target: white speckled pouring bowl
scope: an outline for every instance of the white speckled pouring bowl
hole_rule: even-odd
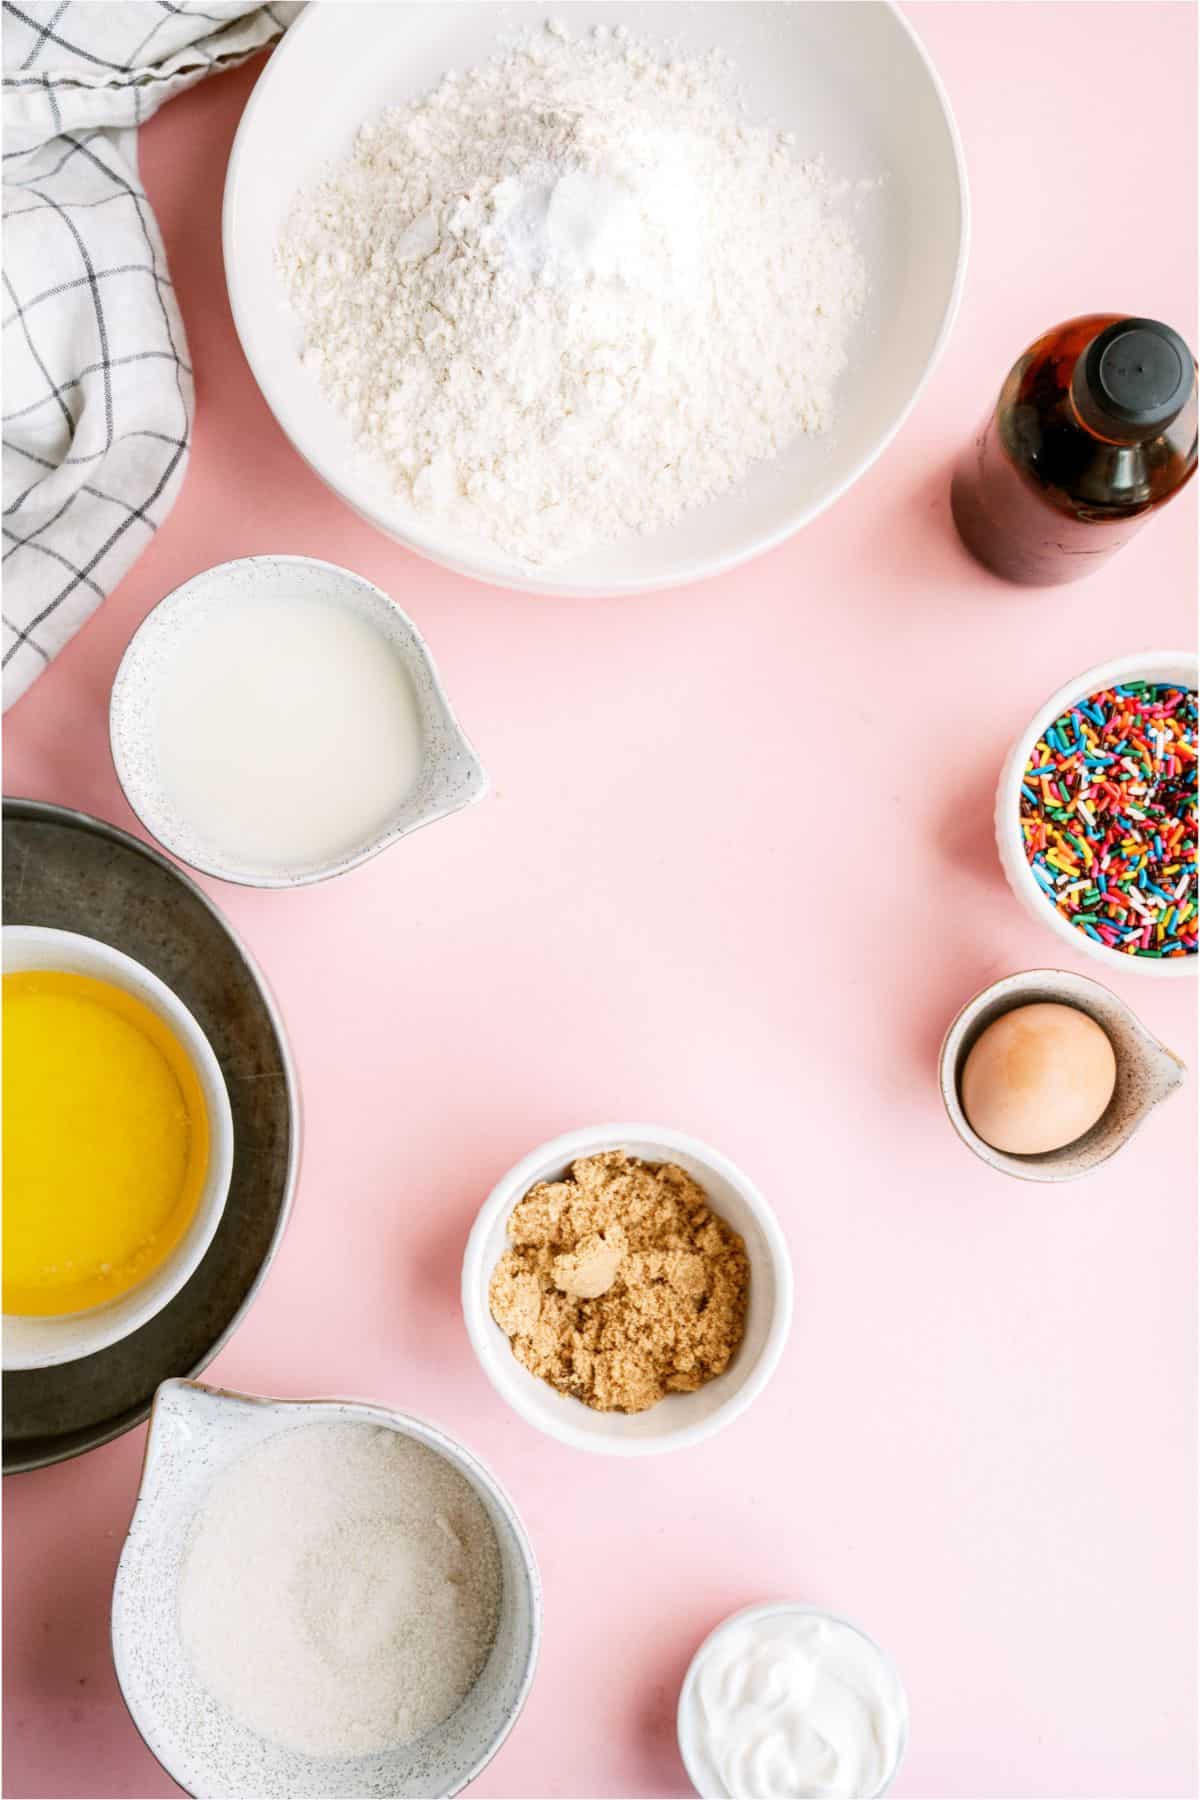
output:
[[[467,1333],[484,1370],[498,1392],[527,1423],[572,1447],[613,1455],[636,1456],[689,1447],[707,1439],[737,1419],[761,1393],[777,1367],[790,1329],[793,1304],[793,1274],[786,1240],[770,1205],[749,1178],[725,1156],[696,1138],[663,1127],[613,1123],[570,1132],[536,1148],[502,1178],[480,1210],[466,1247],[462,1279],[462,1300]],[[637,1415],[594,1410],[530,1373],[514,1356],[508,1339],[492,1317],[487,1294],[492,1273],[508,1245],[507,1223],[514,1206],[536,1182],[561,1179],[575,1160],[616,1147],[648,1163],[677,1163],[703,1187],[716,1213],[744,1238],[750,1264],[750,1290],[744,1339],[727,1370],[695,1392],[666,1395],[657,1405]]]
[[[488,790],[487,776],[453,712],[425,641],[411,620],[388,595],[361,576],[336,565],[304,556],[262,555],[218,564],[195,575],[160,601],[137,630],[124,653],[112,690],[109,715],[110,746],[119,782],[132,809],[159,843],[194,869],[236,884],[267,888],[291,888],[338,876],[380,853],[410,833],[478,801]],[[334,859],[285,870],[222,860],[196,838],[188,822],[175,811],[160,782],[154,752],[154,707],[159,678],[167,660],[210,608],[239,605],[249,598],[286,599],[297,597],[321,598],[349,609],[372,624],[402,660],[412,683],[422,732],[422,763],[415,786],[398,800],[384,828]]]
[[[3,929],[3,964],[5,972],[48,970],[72,973],[110,983],[133,996],[164,1022],[190,1062],[203,1096],[209,1131],[208,1166],[193,1217],[179,1243],[163,1263],[127,1293],[86,1311],[67,1315],[3,1317],[3,1367],[6,1372],[48,1368],[85,1359],[133,1334],[172,1301],[198,1268],[217,1232],[228,1196],[234,1157],[234,1128],[228,1092],[218,1060],[195,1017],[166,983],[131,957],[105,943],[77,933],[39,926],[7,925]]]
[[[1150,1034],[1128,1006],[1099,982],[1070,972],[1042,968],[1013,974],[980,991],[960,1011],[945,1034],[940,1057],[940,1088],[949,1119],[964,1144],[1000,1173],[1031,1181],[1065,1181],[1083,1176],[1118,1152],[1156,1106],[1182,1084],[1187,1070],[1179,1058]],[[1114,1094],[1100,1119],[1082,1136],[1064,1148],[1030,1155],[1016,1155],[996,1150],[974,1132],[963,1110],[960,1094],[962,1070],[968,1053],[983,1031],[1004,1013],[1034,1002],[1069,1005],[1087,1014],[1105,1031],[1117,1059]]]
[[[112,1648],[118,1682],[131,1716],[148,1747],[172,1779],[194,1797],[253,1795],[258,1800],[435,1800],[457,1794],[494,1756],[521,1713],[533,1679],[541,1633],[541,1587],[532,1549],[511,1503],[490,1473],[463,1447],[426,1422],[378,1406],[342,1400],[284,1401],[231,1393],[182,1379],[160,1385],[154,1401],[141,1484],[116,1576],[111,1615]],[[309,1424],[357,1420],[402,1433],[443,1456],[469,1483],[487,1512],[499,1545],[503,1583],[498,1633],[483,1671],[450,1719],[407,1747],[354,1758],[316,1758],[282,1748],[239,1723],[210,1696],[193,1674],[177,1630],[177,1591],[189,1533],[214,1478],[236,1459],[271,1436]]]
[[[1064,685],[1038,710],[1007,756],[999,778],[995,807],[995,832],[1000,861],[1012,890],[1032,917],[1049,927],[1070,950],[1105,965],[1111,975],[1121,970],[1161,979],[1196,978],[1200,956],[1192,955],[1159,960],[1125,954],[1095,940],[1065,918],[1038,885],[1026,857],[1020,825],[1020,788],[1030,755],[1045,729],[1074,704],[1109,686],[1137,680],[1197,688],[1199,662],[1195,653],[1183,650],[1143,651],[1093,667]]]

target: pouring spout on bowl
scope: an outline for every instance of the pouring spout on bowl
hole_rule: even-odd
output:
[[[244,1413],[266,1403],[274,1408],[293,1403],[266,1401],[184,1378],[172,1378],[159,1385],[152,1405],[130,1538],[179,1493],[182,1469],[204,1470],[210,1476],[255,1436],[253,1423]]]
[[[1142,1117],[1185,1083],[1186,1066],[1176,1054],[1146,1030],[1139,1020],[1131,1021],[1144,1038],[1146,1093]]]

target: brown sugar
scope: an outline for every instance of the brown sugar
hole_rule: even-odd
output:
[[[614,1149],[576,1161],[565,1180],[536,1184],[515,1207],[507,1225],[510,1245],[493,1272],[489,1293],[491,1311],[518,1359],[532,1373],[597,1410],[642,1412],[672,1392],[692,1392],[726,1370],[744,1335],[750,1273],[744,1242],[712,1209],[704,1190],[676,1164],[648,1164]]]

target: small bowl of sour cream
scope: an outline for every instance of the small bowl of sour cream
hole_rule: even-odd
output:
[[[314,558],[270,554],[225,562],[194,576],[159,602],[135,633],[118,669],[110,700],[110,744],[118,778],[131,808],[156,839],[182,861],[211,876],[249,886],[283,889],[322,880],[353,868],[417,829],[473,803],[487,791],[487,777],[450,706],[427,646],[414,625],[389,596],[355,573]]]
[[[906,1693],[891,1658],[864,1632],[844,1618],[801,1603],[785,1602],[748,1607],[724,1620],[701,1644],[686,1674],[679,1698],[677,1725],[680,1753],[693,1787],[706,1800],[731,1800],[754,1794],[786,1795],[795,1800],[872,1800],[888,1791],[907,1747],[909,1713]]]

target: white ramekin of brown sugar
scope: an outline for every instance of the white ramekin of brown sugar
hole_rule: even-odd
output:
[[[696,1444],[734,1422],[761,1393],[778,1364],[791,1326],[793,1283],[789,1248],[774,1212],[752,1181],[722,1154],[685,1133],[645,1124],[611,1124],[584,1128],[556,1138],[530,1152],[498,1182],[481,1209],[467,1243],[462,1276],[463,1309],[468,1335],[486,1375],[500,1394],[527,1423],[566,1444],[598,1453],[628,1456],[653,1454]],[[509,1245],[507,1230],[511,1212],[536,1183],[564,1179],[578,1160],[616,1149],[645,1164],[676,1164],[703,1189],[715,1214],[742,1239],[749,1265],[749,1286],[743,1335],[728,1367],[694,1391],[670,1393],[643,1412],[602,1411],[558,1389],[522,1365],[490,1310],[489,1289],[493,1274]]]

